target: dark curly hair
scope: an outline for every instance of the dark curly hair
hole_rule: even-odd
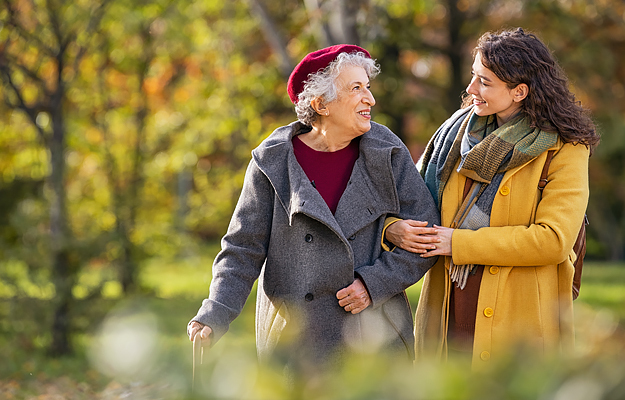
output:
[[[531,126],[550,132],[557,132],[565,143],[580,143],[592,149],[601,141],[595,126],[588,112],[568,89],[568,79],[545,44],[532,33],[527,33],[521,28],[494,33],[488,32],[481,36],[473,53],[473,57],[479,52],[483,65],[490,70],[511,89],[522,83],[529,87],[529,93],[522,103],[521,110],[531,121]],[[470,96],[465,94],[463,106],[468,106],[471,102]]]

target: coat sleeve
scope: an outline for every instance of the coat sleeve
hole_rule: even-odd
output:
[[[389,299],[420,280],[423,276],[436,262],[437,257],[423,258],[418,255],[396,247],[393,251],[382,251],[380,257],[376,259],[372,265],[365,265],[357,268],[356,272],[364,281],[369,293],[374,307],[378,307]],[[418,172],[406,147],[402,147],[397,151],[392,153],[390,162],[399,203],[399,213],[391,216],[403,219],[411,219],[423,221],[428,221],[429,225],[440,224],[440,216],[434,201],[421,176]]]
[[[476,231],[457,229],[452,234],[452,255],[454,264],[474,264],[508,266],[527,266],[550,265],[561,263],[569,256],[581,226],[589,197],[588,178],[588,166],[589,150],[583,145],[565,144],[554,156],[549,168],[548,181],[536,210],[535,222],[528,226],[506,226],[482,228]],[[523,185],[528,191],[531,185]],[[513,213],[515,209],[510,209],[508,213]]]
[[[222,249],[215,258],[212,270],[213,277],[210,286],[209,297],[204,300],[197,314],[192,320],[210,326],[213,331],[213,344],[228,330],[230,324],[240,313],[261,270],[266,257],[270,233],[274,201],[273,188],[267,178],[252,160],[248,166],[241,194],[226,233],[222,240]]]

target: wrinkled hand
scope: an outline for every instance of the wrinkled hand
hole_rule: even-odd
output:
[[[387,240],[404,250],[419,254],[423,254],[437,248],[436,244],[440,242],[436,229],[432,227],[427,227],[427,221],[403,220],[399,220],[387,227],[385,236]]]
[[[454,229],[440,226],[434,225],[436,231],[436,235],[441,240],[436,244],[436,248],[425,253],[420,256],[426,258],[436,256],[452,256],[452,237]]]
[[[339,305],[344,308],[346,312],[351,312],[353,315],[361,312],[371,304],[371,299],[367,290],[364,284],[360,278],[356,278],[353,283],[337,292],[337,297],[339,300]]]
[[[211,342],[210,335],[212,333],[212,329],[208,326],[202,324],[196,321],[191,321],[187,327],[187,332],[190,340],[192,343],[196,334],[200,334],[202,346],[210,346]]]

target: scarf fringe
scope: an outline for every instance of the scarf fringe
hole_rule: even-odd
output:
[[[457,287],[462,290],[465,288],[469,274],[471,273],[475,265],[471,264],[465,265],[456,265],[452,263],[449,270],[450,278],[452,282],[456,283]]]

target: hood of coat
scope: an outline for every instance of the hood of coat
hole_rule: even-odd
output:
[[[253,159],[272,184],[281,203],[290,218],[300,211],[320,221],[328,222],[335,221],[341,226],[336,226],[347,238],[363,226],[375,220],[382,214],[399,212],[400,208],[392,165],[392,155],[403,146],[399,138],[387,128],[374,122],[370,131],[361,136],[359,156],[354,166],[350,180],[333,216],[320,195],[314,188],[296,159],[292,144],[292,138],[311,129],[297,121],[277,129],[252,152]]]

